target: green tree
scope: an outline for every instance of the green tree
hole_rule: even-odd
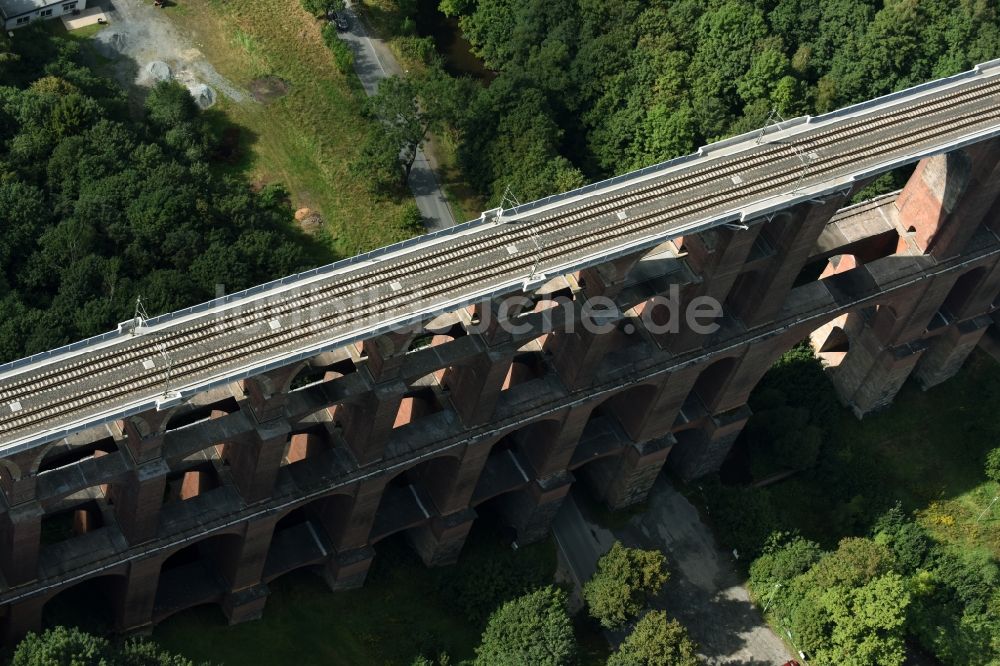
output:
[[[431,128],[439,126],[439,118],[418,101],[419,87],[414,79],[393,76],[383,80],[379,84],[378,91],[368,101],[369,112],[379,121],[382,131],[397,146],[399,163],[403,174],[403,183],[407,179],[419,149]]]
[[[666,559],[661,552],[627,547],[616,541],[608,552],[601,557],[597,564],[597,571],[583,589],[583,595],[588,605],[590,614],[606,628],[617,629],[642,612],[649,598],[659,592],[668,579],[666,568]]]
[[[138,639],[126,641],[118,651],[114,659],[115,666],[194,666],[194,662],[186,657],[171,653],[151,641]]]
[[[761,556],[754,560],[750,567],[749,580],[750,589],[758,603],[765,604],[772,599],[776,585],[786,585],[798,576],[802,575],[821,559],[823,552],[819,545],[800,536],[780,532],[772,534],[764,548]]]
[[[576,647],[572,625],[565,606],[565,593],[554,587],[548,586],[505,603],[490,616],[474,661],[477,666],[510,666],[514,664],[530,664],[540,666],[561,666],[575,661]]]
[[[837,550],[824,556],[807,574],[811,583],[820,589],[839,587],[851,588],[863,586],[869,582],[892,571],[895,563],[891,552],[888,547],[871,539],[854,537],[841,540]]]
[[[683,626],[675,619],[669,619],[664,611],[654,610],[644,615],[614,653],[608,658],[607,666],[697,666],[696,646]]]
[[[399,167],[399,145],[391,134],[379,128],[373,128],[368,134],[359,154],[349,165],[351,173],[362,180],[372,193],[387,194],[401,190],[405,183],[402,171]]]
[[[438,7],[441,12],[447,16],[454,17],[466,14],[473,5],[472,0],[440,0]]]
[[[987,478],[997,483],[1000,483],[1000,446],[990,451],[986,456],[985,471]]]
[[[57,626],[40,634],[30,633],[18,643],[11,660],[11,666],[102,666],[112,663],[110,645],[105,639],[94,636],[75,628]]]
[[[906,622],[906,611],[911,599],[902,578],[894,572],[879,577],[860,587],[849,590],[831,588],[823,596],[833,622],[830,646],[817,652],[817,661],[844,666],[866,666],[873,664],[888,666],[901,666],[905,659],[904,627]]]
[[[883,544],[891,548],[895,561],[897,571],[904,575],[913,575],[924,563],[931,549],[931,539],[926,530],[903,513],[901,505],[897,504],[878,518],[872,528],[872,536],[876,543]]]
[[[158,82],[152,89],[146,99],[145,106],[149,119],[154,124],[161,127],[173,127],[185,122],[193,121],[198,114],[198,107],[188,90],[181,84],[172,80]]]

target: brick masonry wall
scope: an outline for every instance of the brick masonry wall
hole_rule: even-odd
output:
[[[992,324],[1000,290],[998,141],[991,141],[955,154],[924,160],[898,198],[837,213],[847,195],[803,203],[743,231],[726,229],[685,238],[572,275],[556,277],[529,296],[530,306],[506,313],[518,326],[513,332],[495,322],[505,309],[493,300],[428,323],[426,329],[397,332],[203,394],[171,410],[141,414],[1,460],[0,601],[5,636],[11,640],[40,624],[46,603],[62,591],[92,580],[105,593],[120,630],[138,630],[194,604],[217,602],[233,623],[264,613],[268,581],[299,567],[315,567],[334,590],[362,585],[379,540],[403,532],[428,566],[455,561],[479,507],[501,515],[523,543],[543,538],[571,484],[578,479],[614,509],[642,501],[665,464],[687,479],[717,471],[750,414],[745,400],[779,354],[811,334],[818,348],[835,333],[847,341],[829,371],[842,401],[860,416],[888,405],[910,374],[928,387],[952,376]],[[725,304],[721,330],[710,334],[652,332],[642,319],[665,320],[653,298],[674,288],[684,304],[706,294]],[[562,332],[588,296],[613,298],[621,314],[609,333]],[[61,542],[41,538],[65,518],[74,527]],[[475,322],[489,314],[494,324],[479,331]]]

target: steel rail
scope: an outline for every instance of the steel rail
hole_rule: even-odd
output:
[[[221,358],[234,359],[244,358],[276,342],[283,344],[310,337],[324,324],[343,325],[352,323],[351,314],[366,313],[370,319],[397,306],[396,301],[404,302],[415,296],[427,297],[426,289],[437,288],[430,296],[446,295],[455,284],[467,283],[466,278],[478,277],[480,281],[488,281],[493,271],[505,273],[526,268],[538,259],[508,259],[487,265],[485,278],[482,265],[459,275],[418,284],[410,290],[381,303],[361,305],[348,313],[338,311],[308,322],[304,328],[261,336],[185,360],[172,368],[172,376],[178,379],[194,374]],[[795,182],[797,168],[786,169],[777,179],[774,175],[701,198],[684,200],[665,210],[658,210],[638,218],[629,218],[602,231],[598,237],[571,238],[547,248],[542,254],[549,258],[555,258],[565,254],[567,248],[574,249],[591,245],[597,240],[658,225],[672,214],[711,207],[717,207],[744,197]],[[31,412],[16,414],[23,418],[54,410],[73,411],[101,393],[139,389],[155,378],[161,381],[162,369],[147,375],[129,379],[107,387],[69,396],[58,402],[45,405]],[[978,124],[984,121],[982,113],[976,112],[956,118],[952,117],[907,133],[902,138],[933,138],[943,133],[938,130],[945,126],[950,133],[958,126]],[[898,142],[901,137],[896,136],[821,160],[826,170],[857,160],[858,156],[877,153],[882,146]],[[967,119],[972,119],[971,123],[962,123]]]
[[[180,361],[171,379],[182,380],[222,361],[243,358],[263,349],[270,351],[316,335],[320,324],[338,326],[374,320],[418,297],[426,300],[448,295],[454,286],[487,283],[497,277],[547,262],[620,235],[631,235],[661,226],[672,215],[683,216],[707,206],[714,208],[791,184],[791,174],[801,174],[802,164],[727,188],[710,196],[694,196],[678,202],[676,196],[693,190],[708,189],[738,173],[744,175],[784,161],[789,161],[862,134],[878,132],[993,97],[1000,84],[996,79],[956,88],[944,95],[924,97],[877,114],[849,117],[803,136],[794,133],[763,145],[767,147],[708,157],[704,168],[665,173],[639,186],[533,218],[531,213],[516,224],[488,227],[451,244],[432,243],[427,251],[383,261],[374,275],[365,264],[315,282],[278,300],[255,299],[248,304],[237,302],[221,314],[207,313],[186,328],[138,337],[136,344],[118,345],[65,366],[56,365],[0,384],[0,401],[71,386],[76,380],[100,378],[159,350],[195,349],[214,340],[244,334],[246,326],[321,306],[363,290],[382,289],[398,280],[406,285],[391,296],[317,318],[301,329],[265,334]],[[529,260],[527,251],[441,279],[413,282],[423,269],[451,263],[461,270],[462,262],[454,260],[475,250],[484,260],[495,255],[498,242],[509,245],[536,235],[577,229],[619,211],[627,211],[659,201],[665,194],[673,197],[668,206],[606,224],[584,237],[553,240]],[[58,411],[71,415],[120,390],[142,389],[164,380],[162,367],[149,372],[134,374],[128,380],[85,390],[0,417],[0,434],[24,429]],[[953,116],[932,124],[942,132],[916,130],[888,138],[831,156],[817,156],[810,164],[813,180],[862,155],[876,155],[881,147],[898,150],[995,119],[995,106],[963,115],[959,124]],[[680,229],[669,229],[668,233],[679,235]]]
[[[82,375],[93,376],[95,370],[109,372],[121,367],[123,358],[139,358],[159,351],[175,340],[187,346],[192,340],[184,337],[192,333],[223,328],[227,325],[240,325],[238,320],[266,315],[270,318],[284,316],[300,307],[299,301],[316,293],[341,292],[354,289],[354,284],[337,282],[333,284],[304,290],[291,302],[266,302],[233,314],[225,319],[195,326],[142,342],[145,336],[137,338],[141,344],[120,348],[38,376],[0,386],[0,401],[8,400],[18,392],[44,390],[44,378],[53,377],[62,384]],[[789,158],[788,152],[797,144],[769,144],[777,147],[762,154],[737,155],[738,159],[723,161],[718,167],[712,166],[661,181],[573,209],[570,215],[556,214],[536,220],[546,230],[556,224],[565,229],[566,222],[577,222],[577,212],[590,219],[596,214],[603,214],[620,203],[626,203],[633,207],[647,203],[663,194],[677,194],[686,190],[707,185],[699,176],[709,174],[712,180],[723,180],[749,167],[754,168]],[[941,97],[927,99],[902,113],[885,113],[844,125],[837,126],[809,137],[803,145],[808,152],[834,144],[860,126],[870,130],[876,120],[887,119],[889,124],[898,124],[918,116],[928,109],[937,109],[960,97],[962,102],[979,99],[1000,88],[1000,81],[988,81]],[[406,274],[413,267],[425,261],[445,260],[451,255],[469,250],[479,243],[474,240],[445,250],[421,255],[388,265],[389,275],[381,271],[379,283],[387,283]],[[517,242],[540,230],[536,226],[519,233],[505,235],[505,242]]]

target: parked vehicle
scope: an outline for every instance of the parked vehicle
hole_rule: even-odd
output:
[[[327,18],[330,23],[334,25],[338,31],[344,31],[348,29],[349,25],[347,17],[333,10],[327,10]]]

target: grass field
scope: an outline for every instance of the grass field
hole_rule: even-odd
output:
[[[454,662],[472,657],[483,627],[458,603],[448,582],[464,578],[473,587],[480,582],[471,577],[490,571],[518,569],[520,577],[551,581],[556,566],[555,547],[550,541],[510,551],[486,524],[474,527],[458,565],[427,570],[400,537],[379,544],[376,559],[364,589],[331,594],[318,576],[301,570],[273,581],[263,619],[229,628],[220,610],[214,606],[199,607],[172,617],[155,629],[153,640],[192,659],[233,666],[282,664],[311,665],[409,664],[417,654],[435,655],[446,650]]]
[[[355,77],[340,74],[320,37],[320,22],[304,12],[297,0],[256,0],[250,4],[219,0],[185,0],[169,7],[164,11],[184,31],[220,73],[245,90],[257,79],[276,76],[288,85],[288,93],[265,104],[253,101],[239,104],[222,99],[213,118],[221,130],[230,123],[240,129],[240,143],[247,155],[231,169],[245,173],[255,183],[281,182],[291,191],[295,207],[308,207],[322,213],[334,252],[347,256],[408,237],[401,218],[405,201],[374,200],[347,168],[361,146],[370,121],[359,115],[362,93]]]

